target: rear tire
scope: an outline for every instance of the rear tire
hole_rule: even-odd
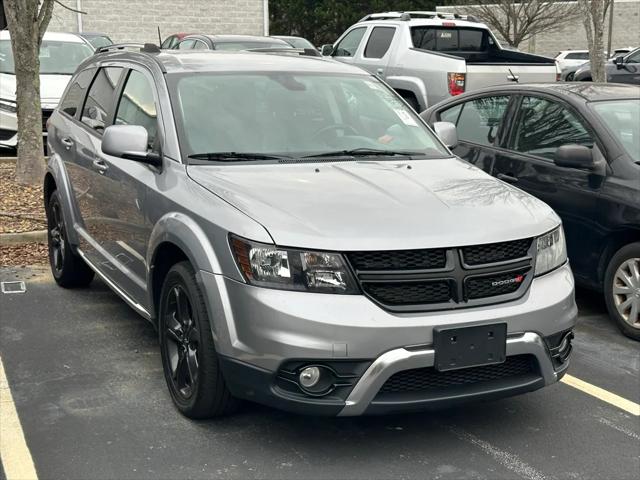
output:
[[[621,331],[627,336],[636,340],[640,340],[640,241],[623,247],[614,254],[609,263],[605,274],[604,289],[606,304],[610,315],[616,322]]]
[[[201,419],[229,414],[237,409],[238,402],[230,393],[223,377],[213,339],[203,295],[195,277],[195,271],[187,260],[174,265],[167,274],[161,292],[159,310],[159,323],[161,354],[165,378],[173,401],[178,410],[188,418]]]
[[[52,274],[57,284],[65,288],[85,287],[89,285],[95,276],[94,271],[86,264],[82,258],[73,251],[71,246],[68,241],[67,228],[63,216],[62,205],[57,190],[54,190],[50,197],[46,211],[47,217],[47,231],[49,260],[51,268]]]

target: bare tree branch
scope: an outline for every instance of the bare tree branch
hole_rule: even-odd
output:
[[[558,0],[479,0],[473,1],[473,5],[468,5],[469,0],[458,0],[456,9],[460,12],[474,15],[486,23],[502,37],[510,46],[517,47],[523,42],[537,34],[557,30],[567,23],[575,19],[581,14],[575,3]]]
[[[59,5],[68,10],[72,12],[86,15],[88,13],[87,12],[75,9],[66,5],[59,0],[52,0],[54,2]],[[47,1],[51,1],[51,0],[47,0]]]
[[[38,44],[40,44],[50,22],[53,12],[54,2],[51,0],[45,0],[42,4],[38,13],[37,26],[39,31],[38,36]]]

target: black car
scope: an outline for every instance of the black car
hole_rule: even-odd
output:
[[[573,270],[578,284],[603,292],[610,313],[625,334],[640,340],[640,86],[608,84],[557,83],[533,85],[502,85],[471,92],[437,104],[422,113],[422,117],[432,126],[437,122],[450,122],[456,125],[458,139],[452,147],[455,154],[496,177],[536,196],[553,207],[563,221]],[[438,125],[438,130],[446,130],[446,125]]]

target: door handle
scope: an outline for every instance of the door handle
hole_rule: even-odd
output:
[[[498,173],[500,174],[497,174],[497,178],[508,183],[517,183],[518,181],[519,180],[515,177],[511,175],[502,173]]]
[[[97,159],[93,161],[93,165],[96,170],[101,174],[104,174],[109,167],[108,166],[103,160]]]
[[[60,140],[66,150],[70,150],[72,147],[74,143],[72,139],[68,137],[62,137]]]

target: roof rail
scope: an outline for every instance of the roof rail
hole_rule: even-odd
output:
[[[423,11],[407,11],[405,12],[390,12],[370,14],[362,18],[359,22],[362,22],[374,20],[386,20],[397,19],[403,21],[408,21],[412,19],[431,19],[435,18],[446,19],[453,19],[464,20],[472,22],[478,22],[478,19],[471,15],[461,15],[457,13],[449,12]]]
[[[308,48],[303,49],[303,48],[274,47],[267,47],[261,48],[257,47],[259,48],[255,48],[244,50],[248,52],[261,53],[277,53],[294,54],[302,56],[315,56],[319,57],[322,55],[317,50]]]
[[[114,44],[108,45],[101,47],[95,50],[94,54],[103,53],[122,50],[139,50],[140,52],[151,53],[158,53],[162,50],[156,45],[151,43],[121,43],[119,44]]]

